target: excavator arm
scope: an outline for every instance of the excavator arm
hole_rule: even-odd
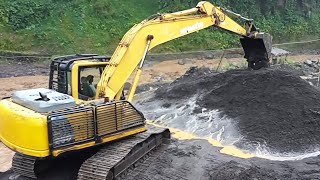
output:
[[[156,46],[169,41],[209,27],[214,26],[226,31],[241,36],[241,40],[245,53],[245,57],[253,62],[248,62],[250,67],[253,68],[258,65],[267,65],[269,56],[271,50],[269,46],[265,46],[266,42],[271,42],[271,35],[264,33],[259,33],[252,20],[246,19],[246,23],[245,27],[241,26],[227,15],[232,13],[205,1],[201,1],[195,8],[190,9],[173,13],[154,15],[131,28],[124,36],[111,58],[110,63],[104,70],[97,87],[96,99],[101,98],[105,98],[107,101],[119,98],[120,93],[122,92],[123,86],[131,74],[136,70],[136,75],[130,90],[129,93],[128,101],[132,100],[146,55],[148,51]],[[254,52],[261,52],[259,57],[252,54]],[[252,48],[253,50],[247,49]]]

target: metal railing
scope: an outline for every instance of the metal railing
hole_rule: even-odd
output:
[[[76,106],[74,107],[65,109],[58,111],[51,112],[48,116],[48,124],[49,142],[50,148],[55,149],[61,147],[72,145],[80,143],[87,141],[94,140],[95,136],[95,129],[94,108],[89,106],[84,107]]]
[[[77,106],[56,111],[49,113],[48,118],[49,147],[51,151],[62,147],[70,146],[92,141],[99,143],[104,136],[119,132],[134,127],[144,125],[145,119],[142,113],[137,110],[129,101],[116,101],[113,102],[102,104],[95,106]]]
[[[102,136],[129,128],[132,127],[143,124],[145,120],[143,114],[138,111],[132,104],[126,101],[119,101],[111,103],[105,104],[104,104],[97,106],[96,111],[97,122],[98,132],[98,136]]]

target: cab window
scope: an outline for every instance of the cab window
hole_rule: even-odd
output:
[[[96,89],[102,73],[105,66],[86,67],[82,66],[83,67],[79,67],[79,85],[78,90],[79,94],[79,98],[83,100],[89,100],[94,98],[96,94]]]

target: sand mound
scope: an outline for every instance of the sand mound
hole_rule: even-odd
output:
[[[320,141],[320,91],[307,83],[294,73],[282,70],[272,69],[255,71],[239,70],[235,70],[217,74],[212,72],[208,69],[203,69],[191,68],[186,74],[168,86],[161,87],[156,91],[154,99],[181,101],[197,95],[196,102],[199,107],[211,110],[218,109],[224,114],[236,121],[237,129],[243,138],[234,145],[244,149],[248,149],[262,145],[265,145],[269,150],[282,153],[311,151],[319,147]],[[195,115],[200,111],[194,110]]]

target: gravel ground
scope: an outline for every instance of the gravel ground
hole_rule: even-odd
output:
[[[48,71],[49,64],[47,63],[40,63],[24,62],[20,62],[16,63],[12,62],[1,62],[4,64],[0,64],[0,78],[14,77],[23,76],[29,76],[42,75],[46,76],[49,75],[49,69]]]
[[[315,157],[298,161],[272,161],[258,158],[242,159],[219,153],[219,148],[214,147],[206,141],[202,140],[181,140],[173,139],[169,145],[164,145],[149,155],[149,157],[143,162],[139,162],[135,168],[129,170],[119,179],[124,180],[140,180],[138,179],[151,180],[174,179],[181,180],[245,180],[273,180],[278,179],[303,180],[320,179],[320,157]],[[63,180],[72,179],[70,174],[76,174],[75,167],[79,166],[76,160],[71,158],[60,160],[60,165],[41,178],[47,180],[59,179]],[[0,174],[0,180],[6,180],[12,175],[12,171],[8,171]],[[26,178],[16,178],[20,180],[26,180]]]

